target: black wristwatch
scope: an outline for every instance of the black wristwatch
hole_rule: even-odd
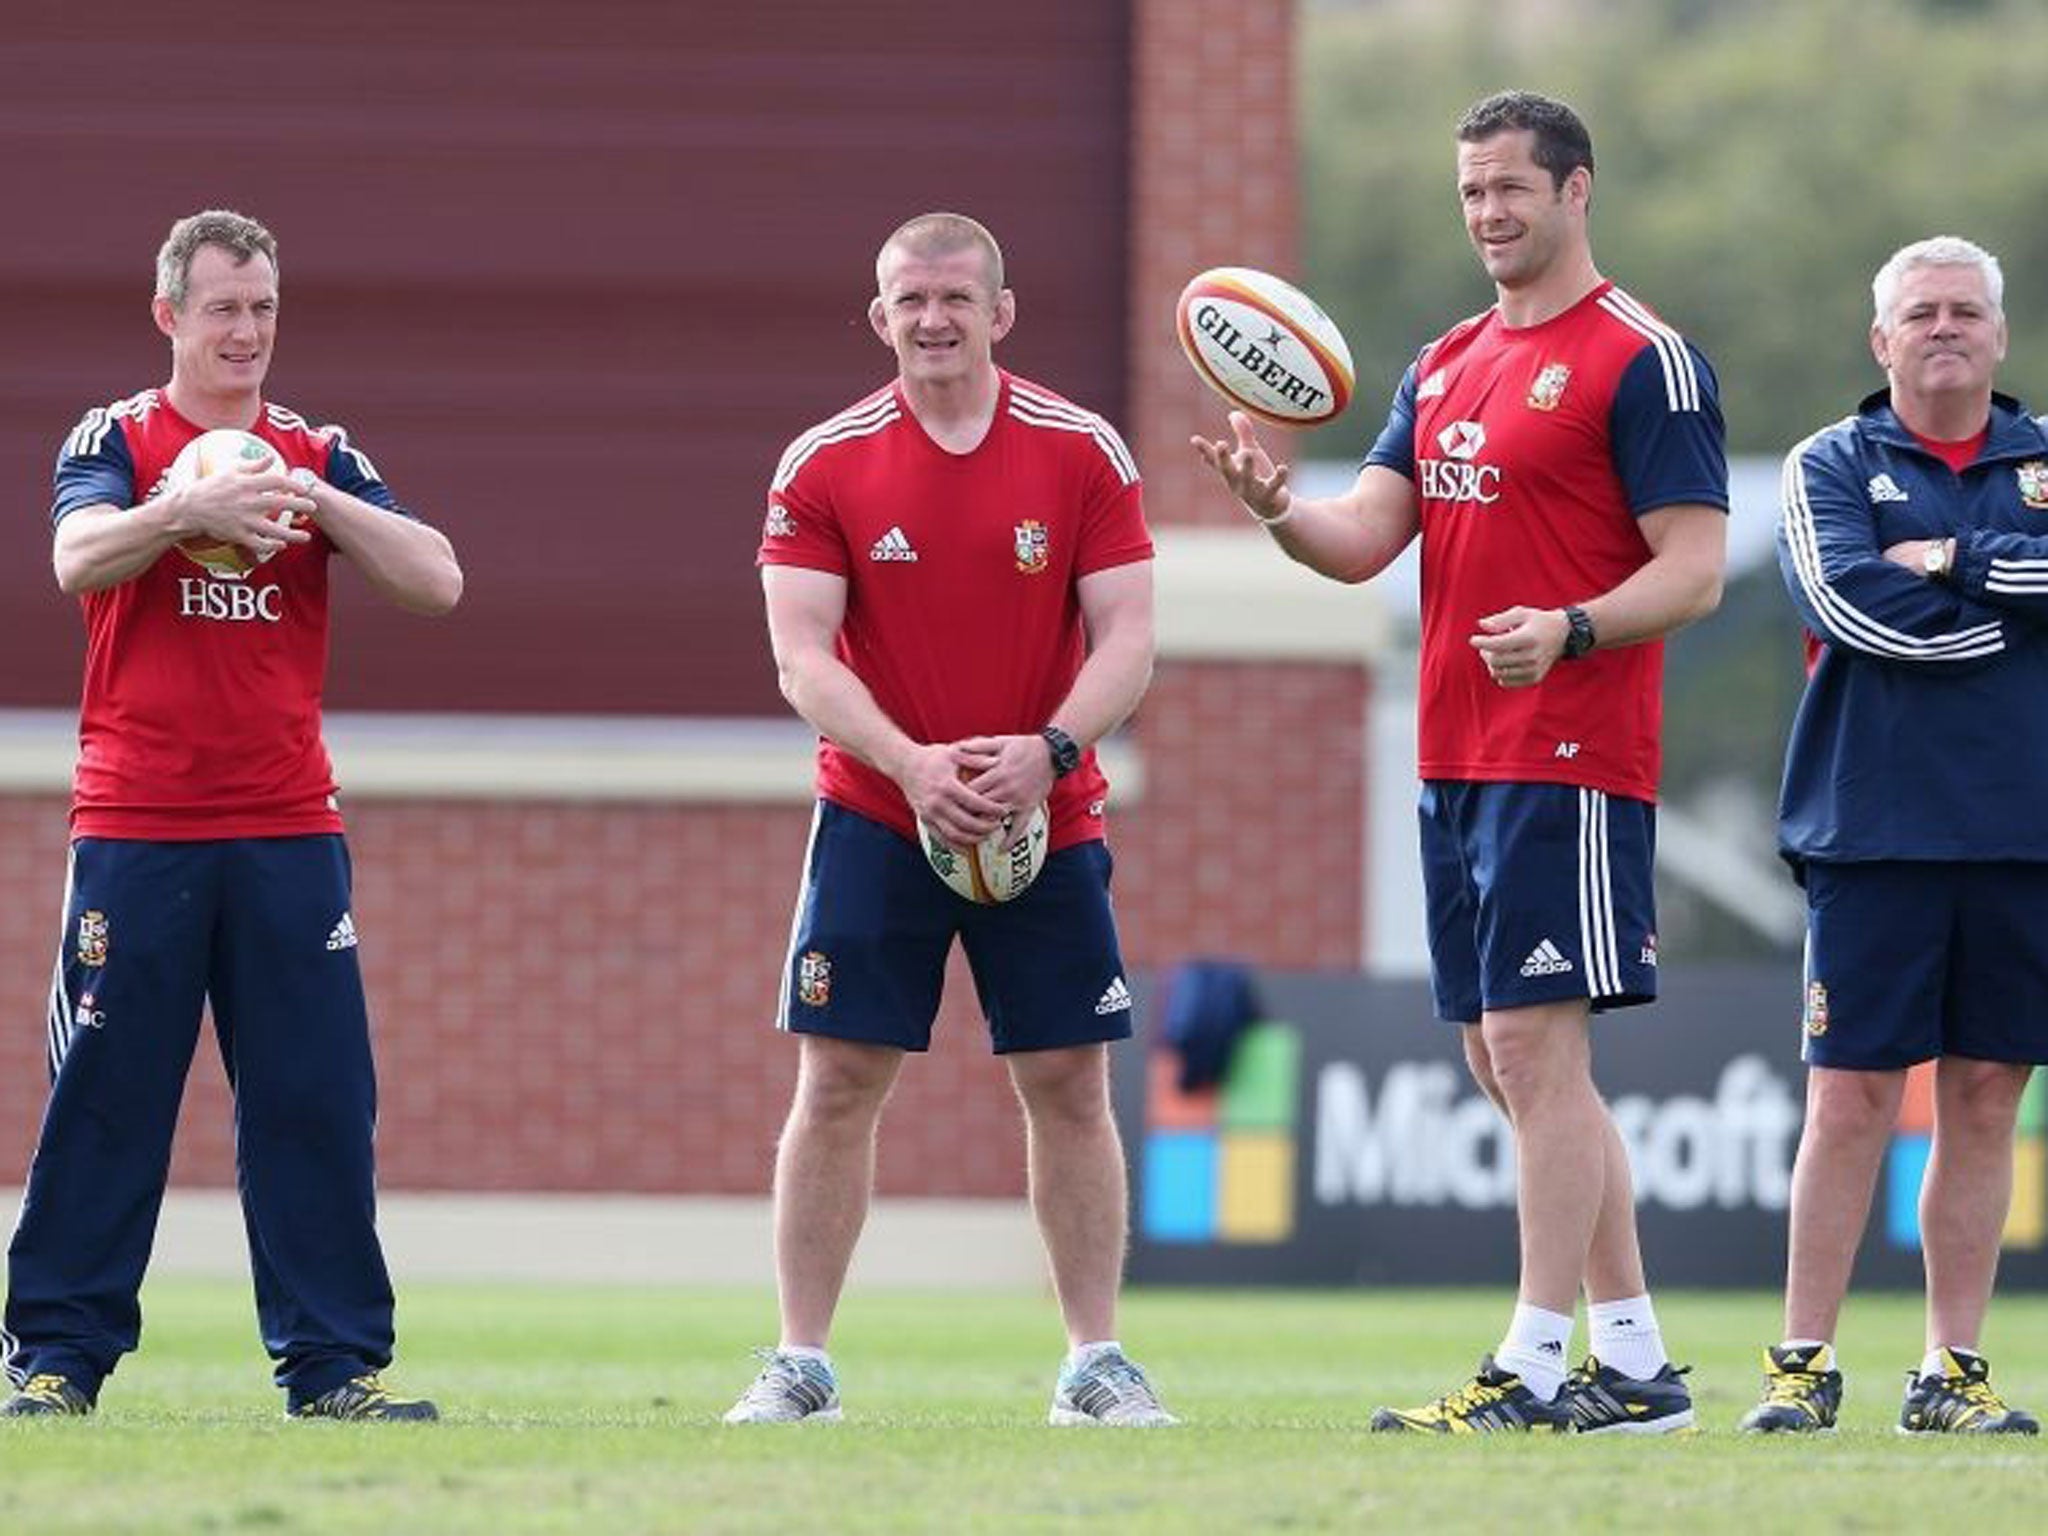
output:
[[[1039,733],[1048,745],[1051,763],[1056,779],[1063,778],[1073,772],[1079,765],[1081,757],[1080,749],[1072,737],[1058,727],[1048,725]]]
[[[1596,642],[1595,630],[1590,617],[1583,608],[1576,606],[1565,606],[1562,611],[1568,623],[1568,631],[1562,653],[1562,659],[1578,659],[1593,649]]]

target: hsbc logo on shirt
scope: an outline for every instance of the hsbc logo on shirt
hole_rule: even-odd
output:
[[[180,577],[179,582],[179,617],[228,622],[281,622],[281,587],[275,584],[256,587],[241,581],[219,581],[196,577]]]
[[[1461,420],[1452,422],[1437,434],[1436,441],[1446,458],[1418,458],[1423,497],[1436,501],[1491,503],[1499,499],[1500,467],[1475,463],[1487,439],[1482,423]]]

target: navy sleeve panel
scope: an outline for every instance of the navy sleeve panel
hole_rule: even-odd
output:
[[[1610,409],[1611,454],[1629,506],[1636,517],[1665,506],[1694,503],[1729,509],[1725,432],[1715,375],[1704,354],[1674,335],[1646,344],[1623,372]]]
[[[409,518],[415,515],[399,504],[366,455],[352,444],[345,429],[337,425],[328,425],[321,429],[329,448],[324,477],[335,488],[366,502]]]
[[[134,464],[120,419],[106,406],[89,411],[67,437],[56,460],[51,518],[52,526],[80,507],[103,504],[125,509],[135,505],[141,496],[134,484]]]
[[[2048,536],[1979,530],[1957,534],[1953,584],[1971,600],[2038,622],[2048,621]]]
[[[1843,423],[1797,445],[1784,462],[1778,544],[1781,569],[1788,590],[1805,623],[1828,643],[1906,666],[1974,669],[2006,650],[2006,636],[1997,615],[1958,592],[1884,558],[1871,513],[1864,465],[1857,462],[1854,428]]]
[[[1413,482],[1416,477],[1414,442],[1418,358],[1405,371],[1391,405],[1387,421],[1363,463],[1391,468]]]

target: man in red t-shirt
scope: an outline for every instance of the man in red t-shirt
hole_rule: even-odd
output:
[[[1336,580],[1365,581],[1421,536],[1422,626],[1418,712],[1423,862],[1437,1011],[1459,1027],[1474,1077],[1508,1116],[1516,1140],[1522,1261],[1518,1304],[1505,1338],[1471,1382],[1424,1408],[1379,1410],[1373,1429],[1436,1432],[1575,1428],[1585,1432],[1675,1431],[1694,1422],[1690,1394],[1663,1351],[1638,1250],[1627,1154],[1592,1078],[1589,1013],[1652,1000],[1657,962],[1651,873],[1660,714],[1661,636],[1711,611],[1720,596],[1727,502],[1723,433],[1711,368],[1685,340],[1595,268],[1586,227],[1594,178],[1590,135],[1564,104],[1516,91],[1478,102],[1458,125],[1458,188],[1468,233],[1499,302],[1424,348],[1402,380],[1387,424],[1352,489],[1325,502],[1294,497],[1241,414],[1232,415],[1236,441],[1196,439],[1196,449],[1291,557]],[[1566,1372],[1576,1297],[1584,1286],[1594,1353],[1581,1370]]]
[[[81,597],[88,634],[66,910],[48,1021],[52,1090],[8,1264],[6,1371],[16,1388],[0,1414],[74,1416],[92,1412],[102,1381],[140,1340],[138,1294],[165,1185],[173,1131],[203,1009],[209,1003],[235,1099],[238,1164],[262,1334],[294,1417],[431,1420],[433,1403],[391,1396],[377,1374],[392,1359],[394,1299],[374,1223],[375,1086],[342,826],[319,718],[327,649],[328,557],[345,555],[385,598],[421,613],[444,614],[458,601],[463,577],[447,538],[405,512],[340,427],[317,427],[262,397],[279,309],[276,241],[257,221],[217,209],[179,220],[158,256],[153,318],[172,348],[169,383],[88,412],[66,440],[55,471],[54,564],[60,587]],[[169,476],[179,451],[205,431],[233,428],[261,440],[271,454],[189,482]]]
[[[774,472],[760,553],[770,634],[785,697],[819,731],[818,805],[776,1022],[802,1038],[798,1086],[776,1160],[775,1215],[782,1337],[727,1422],[784,1422],[841,1416],[826,1338],[870,1197],[878,1117],[907,1051],[926,1050],[951,945],[963,942],[986,1016],[1026,1113],[1032,1193],[1070,1342],[1050,1411],[1053,1424],[1173,1422],[1114,1336],[1126,1219],[1125,1167],[1108,1097],[1107,1042],[1130,1035],[1130,1002],[1109,901],[1103,779],[1092,746],[1134,709],[1150,676],[1153,647],[1151,556],[1136,465],[1102,418],[996,366],[991,352],[1016,317],[995,239],[971,218],[934,212],[901,225],[882,246],[869,321],[898,361],[895,381],[795,439]],[[968,848],[1043,802],[1049,807],[1049,855],[1037,880],[1007,904],[979,906],[954,893],[925,863],[916,823]]]

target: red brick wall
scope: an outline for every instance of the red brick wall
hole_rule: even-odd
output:
[[[350,811],[361,929],[382,1069],[381,1175],[385,1188],[762,1193],[793,1076],[795,1048],[768,1028],[808,820],[804,807],[357,802]],[[1231,953],[1274,964],[1351,966],[1360,960],[1365,678],[1359,665],[1164,661],[1133,729],[1147,775],[1143,802],[1114,812],[1118,907],[1130,964],[1154,967],[1192,953]],[[1219,523],[1242,517],[1199,473],[1185,443],[1191,429],[1220,430],[1220,408],[1195,380],[1172,339],[1172,301],[1188,275],[1216,263],[1294,270],[1296,205],[1291,76],[1292,5],[1285,0],[1136,0],[1129,430],[1147,474],[1148,505],[1155,523]],[[956,964],[933,1055],[907,1065],[882,1138],[881,1189],[894,1194],[1014,1196],[1024,1187],[1019,1120],[1003,1071],[990,1061],[963,967]],[[58,796],[0,796],[0,1179],[22,1177],[44,1093],[42,1019],[63,869],[64,809]],[[230,1121],[216,1055],[202,1049],[173,1168],[180,1183],[232,1184]]]
[[[795,1047],[769,1024],[808,820],[803,808],[370,802],[351,811],[359,919],[382,1069],[381,1174],[386,1188],[760,1193],[793,1076]],[[1358,959],[1361,691],[1355,669],[1339,666],[1178,664],[1164,663],[1135,729],[1147,773],[1145,799],[1116,816],[1116,895],[1130,964],[1152,967],[1195,952],[1237,953],[1272,963],[1347,965]],[[1003,1073],[990,1059],[964,968],[956,965],[933,1054],[907,1065],[883,1138],[882,1189],[894,1193],[997,1196],[1022,1190],[1020,1122]],[[22,1177],[44,1099],[43,1018],[64,864],[63,802],[55,796],[0,796],[0,1180]],[[180,1183],[232,1184],[230,1117],[210,1040],[199,1054],[173,1172]]]
[[[1294,111],[1294,0],[1136,0],[1130,309],[1131,399],[1129,434],[1146,477],[1148,505],[1156,521],[1212,524],[1241,523],[1245,516],[1194,458],[1186,442],[1191,432],[1225,433],[1224,403],[1195,377],[1174,336],[1174,304],[1183,285],[1198,272],[1217,265],[1249,266],[1291,277],[1299,268],[1298,172]],[[1264,438],[1277,457],[1290,452],[1293,435],[1273,429]]]

